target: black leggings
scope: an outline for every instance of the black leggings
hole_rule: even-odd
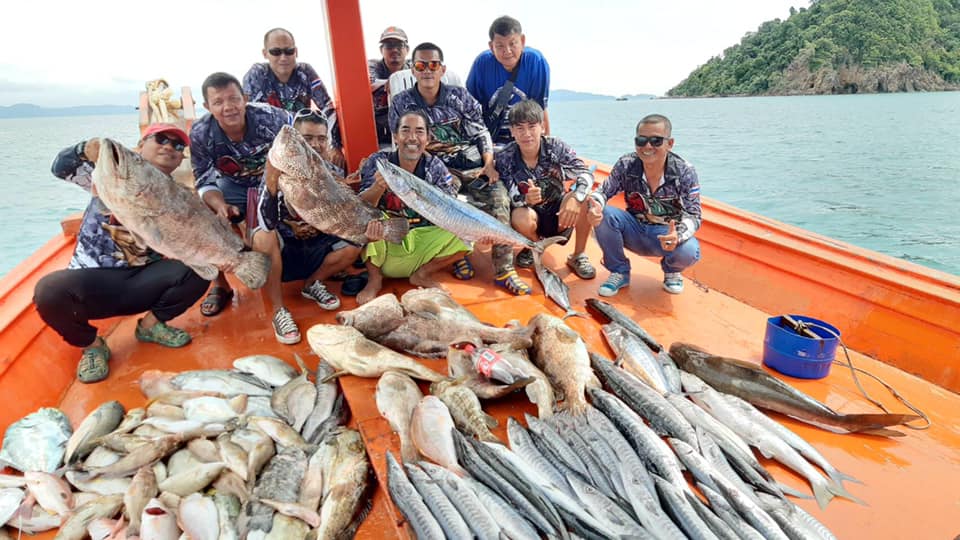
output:
[[[180,261],[162,260],[143,266],[120,268],[92,268],[59,270],[44,277],[36,284],[34,302],[42,319],[71,345],[81,347],[90,346],[96,339],[97,329],[89,324],[90,320],[137,314],[150,311],[161,321],[168,321],[183,313],[203,295],[209,283]]]

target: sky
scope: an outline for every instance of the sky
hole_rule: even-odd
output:
[[[262,61],[262,34],[271,27],[287,27],[296,38],[300,61],[313,65],[329,88],[333,87],[323,1],[196,0],[192,2],[24,0],[4,7],[4,21],[0,37],[0,106],[26,102],[51,107],[82,105],[134,105],[145,81],[164,77],[173,87],[190,86],[198,102],[201,82],[210,73],[223,70],[241,79],[253,63]],[[768,20],[788,17],[790,7],[808,6],[810,0],[676,0],[670,1],[628,0],[446,1],[360,0],[367,58],[379,58],[378,37],[383,28],[394,24],[406,30],[412,47],[423,41],[432,41],[443,49],[447,66],[465,79],[474,57],[487,48],[489,24],[499,15],[510,15],[522,23],[527,45],[541,50],[551,66],[551,90],[564,89],[609,95],[638,94],[662,95],[698,67]]]

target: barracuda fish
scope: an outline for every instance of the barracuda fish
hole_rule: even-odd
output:
[[[284,202],[290,207],[305,221],[320,231],[360,245],[368,242],[365,232],[368,223],[382,219],[382,212],[363,200],[346,184],[338,181],[331,175],[321,156],[308,145],[301,134],[293,126],[283,126],[275,138],[268,154],[269,163],[281,171],[279,186]],[[388,242],[401,243],[408,231],[408,221],[404,218],[384,219],[384,237]]]
[[[469,527],[455,507],[439,486],[415,463],[405,463],[404,467],[410,480],[448,538],[468,538],[472,537]]]
[[[565,310],[564,320],[572,316],[586,317],[586,314],[573,310],[572,305],[569,299],[569,286],[553,271],[542,264],[542,254],[533,250],[535,273],[537,277],[544,289],[545,295]],[[547,247],[553,242],[545,241],[545,247]]]
[[[64,458],[64,463],[68,465],[87,456],[96,446],[96,439],[111,432],[117,428],[124,417],[125,413],[124,407],[118,401],[109,401],[99,406],[84,419],[67,442]]]
[[[63,460],[66,445],[73,432],[69,420],[63,412],[54,408],[42,408],[7,427],[3,440],[3,446],[0,452],[0,465],[7,465],[22,472],[37,471],[52,473],[59,467]]]
[[[416,532],[416,537],[423,540],[444,539],[445,535],[443,529],[429,509],[420,494],[407,477],[402,466],[398,463],[391,452],[387,452],[386,460],[387,466],[388,492],[395,505],[401,512],[412,529]]]
[[[399,353],[393,351],[366,338],[354,327],[321,324],[316,324],[307,331],[307,339],[314,352],[326,360],[340,372],[368,378],[378,377],[388,370],[398,371],[415,378],[433,382],[444,379],[442,375]]]
[[[479,500],[497,516],[498,523],[508,538],[519,540],[536,540],[540,538],[534,526],[521,515],[512,505],[493,490],[482,483],[471,478],[463,478],[464,482],[476,495]]]
[[[393,431],[397,433],[400,439],[401,455],[402,461],[406,463],[419,461],[419,454],[411,439],[410,425],[414,410],[423,396],[419,388],[411,378],[401,373],[388,371],[381,376],[376,386],[375,399],[379,412],[389,423]]]
[[[609,303],[595,298],[589,298],[585,302],[589,309],[593,312],[602,315],[609,321],[614,322],[633,334],[642,341],[655,352],[660,352],[663,348],[651,335],[638,324]]]
[[[475,492],[468,486],[464,480],[443,467],[425,461],[418,464],[441,489],[463,517],[468,525],[479,540],[500,540],[501,536],[500,516],[494,517]]]
[[[138,154],[109,139],[100,139],[100,150],[92,178],[98,194],[104,203],[135,236],[138,244],[145,245],[168,257],[182,261],[204,279],[213,280],[222,269],[231,269],[244,285],[256,290],[265,283],[270,267],[270,260],[267,255],[253,251],[246,251],[243,241],[231,228],[228,222],[209,210],[200,198],[190,189],[178,183],[145,160]]]
[[[912,414],[842,414],[763,371],[758,366],[736,359],[714,356],[692,345],[674,342],[669,352],[681,369],[694,374],[720,392],[737,396],[758,407],[778,412],[818,427],[839,433],[862,433],[889,436],[903,436],[898,432],[884,428],[911,422],[922,418]]]
[[[377,168],[386,181],[391,191],[395,194],[409,207],[436,225],[452,233],[466,242],[482,240],[497,244],[506,244],[531,249],[535,252],[542,253],[546,247],[565,238],[555,237],[536,242],[530,240],[510,227],[499,222],[496,218],[469,204],[444,193],[437,188],[399,167],[381,159],[377,164]]]

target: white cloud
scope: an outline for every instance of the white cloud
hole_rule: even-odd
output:
[[[102,0],[95,2],[51,0],[19,2],[5,8],[6,29],[0,35],[0,105],[27,102],[50,106],[110,103],[134,105],[143,81],[163,76],[174,86],[191,86],[198,101],[201,81],[212,71],[227,71],[241,78],[252,63],[262,61],[262,34],[276,25],[290,29],[296,37],[301,60],[311,63],[330,86],[332,77],[321,0],[278,1],[268,4],[247,0],[195,2],[188,4]],[[361,0],[367,57],[378,57],[377,38],[384,27],[397,24],[407,32],[412,44],[430,40],[444,49],[448,66],[465,77],[475,56],[487,48],[489,22],[506,13],[522,21],[528,44],[541,50],[551,64],[552,87],[615,95],[627,93],[664,93],[696,67],[734,43],[767,19],[787,17],[790,6],[807,5],[808,0],[741,0],[721,3],[714,0],[677,0],[671,3],[642,0],[564,0],[525,2],[494,0],[481,3],[460,2]]]

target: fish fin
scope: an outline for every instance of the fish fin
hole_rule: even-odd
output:
[[[336,379],[342,376],[350,374],[347,372],[342,370],[338,370],[325,377],[319,382],[326,383]]]
[[[265,254],[254,251],[247,251],[239,254],[239,261],[236,266],[234,273],[241,282],[250,289],[259,289],[266,281],[271,265],[270,258]]]
[[[869,435],[894,438],[904,437],[906,435],[903,433],[898,431],[885,428],[876,428],[874,429],[867,429],[859,431],[849,433],[853,434],[864,435]]]
[[[543,253],[545,249],[556,243],[567,240],[565,236],[556,236],[544,239],[543,239],[534,243],[532,250],[535,257],[539,253]]]
[[[568,327],[564,325],[557,325],[557,334],[558,340],[564,343],[575,343],[581,337],[575,331]]]
[[[782,483],[775,483],[770,485],[781,491],[783,495],[789,495],[797,498],[804,499],[809,499],[814,498],[805,492],[796,489],[792,487]]]
[[[306,365],[301,357],[296,353],[294,353],[294,358],[300,369],[302,374],[304,375],[313,373]]]
[[[842,425],[852,432],[859,432],[892,426],[901,425],[921,419],[920,416],[912,414],[841,414]]]
[[[210,281],[216,278],[219,273],[219,271],[215,266],[211,265],[188,265],[195,273],[205,280]]]
[[[841,482],[845,481],[863,485],[864,483],[851,475],[842,472],[836,469],[834,469],[830,472],[829,476],[834,480],[836,484],[841,484]]]
[[[838,482],[832,482],[828,488],[831,493],[835,495],[846,499],[861,505],[865,506],[869,506],[866,502],[856,497],[850,493]]]
[[[494,428],[498,426],[499,422],[495,418],[488,414],[484,413],[484,419],[485,423],[488,428]]]
[[[834,496],[834,492],[831,485],[825,481],[821,482],[811,483],[814,496],[821,510],[826,509],[827,505]]]
[[[383,222],[384,230],[384,239],[389,242],[398,244],[401,243],[409,231],[409,221],[405,218],[397,217],[384,220]]]
[[[587,314],[573,310],[572,308],[568,308],[565,313],[561,320],[565,320],[570,317],[574,317],[589,318]]]

